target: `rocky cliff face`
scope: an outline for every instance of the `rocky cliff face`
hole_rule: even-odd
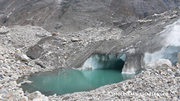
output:
[[[172,9],[180,5],[180,1],[178,0],[122,0],[100,0],[96,1],[92,0],[50,0],[52,1],[44,0],[0,0],[0,25],[12,26],[17,24],[22,25],[26,25],[28,24],[33,25],[37,25],[42,27],[49,31],[54,32],[70,32],[79,31],[85,29],[89,27],[99,27],[112,26],[112,21],[115,25],[130,22],[146,17],[155,13],[160,13],[170,9]]]

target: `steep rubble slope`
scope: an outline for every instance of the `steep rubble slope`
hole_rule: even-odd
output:
[[[128,22],[132,22],[140,18],[142,18],[146,17],[155,13],[161,13],[167,10],[173,9],[174,8],[180,5],[180,1],[178,0],[100,0],[96,1],[92,0],[7,0],[1,0],[0,5],[0,25],[12,26],[17,24],[22,25],[26,25],[28,24],[40,26],[51,32],[70,32],[79,31],[85,29],[89,27],[107,27],[112,26],[112,22],[115,25],[120,24]]]

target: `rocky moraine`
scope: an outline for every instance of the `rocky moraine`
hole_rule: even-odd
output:
[[[51,6],[54,4],[45,0],[45,4],[29,1],[28,4],[35,3],[36,5],[25,6],[22,4],[19,9],[11,10],[15,1],[11,0],[12,4],[8,5],[9,9],[4,9],[6,5],[2,6],[3,12],[0,12],[0,18],[4,20],[0,24],[8,25],[8,27],[1,26],[0,31],[0,100],[7,101],[46,101],[77,100],[83,101],[90,100],[149,100],[171,100],[175,101],[180,100],[180,53],[176,54],[177,60],[175,64],[171,61],[167,59],[159,59],[154,61],[148,60],[148,64],[145,60],[146,53],[152,54],[157,52],[164,48],[168,48],[172,44],[175,39],[169,40],[166,36],[167,32],[172,33],[175,29],[175,32],[179,33],[180,19],[180,9],[178,0],[172,0],[172,3],[162,0],[165,5],[161,9],[153,11],[153,6],[148,8],[151,10],[141,9],[136,9],[135,12],[131,10],[133,7],[138,8],[139,3],[127,9],[128,13],[124,12],[122,16],[118,15],[122,8],[113,8],[112,5],[116,0],[113,0],[112,4],[107,0],[104,0],[107,2],[98,1],[100,7],[94,7],[96,4],[86,1],[77,0],[72,2],[71,0],[62,3],[66,6],[57,5]],[[123,73],[135,73],[143,68],[144,70],[132,79],[127,80],[117,83],[104,86],[91,91],[77,92],[70,94],[45,96],[38,91],[31,93],[24,91],[20,86],[27,83],[32,83],[32,81],[28,81],[28,76],[31,74],[42,72],[52,71],[56,69],[71,68],[80,68],[86,60],[93,54],[97,53],[104,54],[124,53],[126,54],[125,64],[122,70]],[[52,15],[41,19],[35,19],[31,21],[31,14],[36,16],[43,15],[41,11],[37,13],[38,9],[30,11],[30,15],[23,13],[28,7],[37,5],[48,14],[46,15]],[[101,18],[103,14],[109,16],[103,16],[103,21],[94,20],[97,16],[96,12],[99,8],[102,13],[97,18]],[[70,16],[72,13],[74,9],[74,16],[77,20],[66,20],[65,18]],[[59,18],[62,23],[53,24],[57,21],[53,15],[60,14]],[[85,6],[78,7],[78,5],[91,4],[88,9],[83,9]],[[53,4],[45,8],[41,7],[49,3]],[[17,20],[21,14],[25,20]],[[143,0],[140,4],[145,5],[147,0]],[[91,13],[91,19],[82,19],[87,17]],[[58,5],[63,0],[55,0]],[[26,78],[22,81],[18,81],[21,77]],[[0,2],[6,4],[7,1],[0,0]],[[85,20],[89,20],[89,25],[85,23]],[[82,12],[89,12],[81,16]],[[123,16],[130,16],[127,20]],[[126,4],[127,2],[119,2],[121,4]],[[63,9],[58,14],[58,9]],[[178,34],[175,34],[174,37],[178,38]],[[116,14],[111,14],[110,10],[111,10]],[[106,9],[106,7],[111,7],[111,9]],[[17,10],[22,11],[17,14]],[[9,26],[12,22],[14,26]],[[53,26],[48,27],[48,23]],[[140,18],[144,18],[145,19],[137,20]],[[169,43],[165,44],[168,39]],[[158,4],[161,0],[157,0]],[[108,10],[108,14],[104,13]],[[113,17],[113,21],[109,19]],[[79,22],[83,22],[83,24],[79,24]],[[37,26],[31,26],[33,25],[39,25]],[[76,26],[77,22],[79,25]],[[19,25],[14,25],[15,23]]]
[[[141,66],[144,66],[145,70],[136,76],[132,79],[121,82],[100,87],[100,88],[87,92],[78,92],[70,94],[46,96],[42,94],[38,91],[32,93],[24,92],[20,86],[25,83],[31,83],[31,81],[25,80],[21,82],[17,82],[18,78],[25,77],[33,73],[43,72],[52,70],[58,68],[76,68],[82,64],[91,54],[96,53],[113,53],[127,51],[127,60],[127,64],[132,62],[132,58],[128,58],[132,56],[132,52],[128,53],[128,50],[136,49],[134,50],[142,53],[147,51],[149,48],[145,49],[148,45],[157,48],[157,51],[163,47],[161,45],[157,47],[153,44],[147,41],[156,38],[154,37],[160,38],[158,33],[165,29],[165,27],[173,23],[179,19],[179,8],[173,10],[167,11],[161,14],[156,14],[149,16],[145,19],[135,22],[131,23],[127,23],[117,28],[102,27],[96,28],[91,27],[84,30],[71,33],[67,34],[59,33],[51,33],[47,31],[40,27],[27,25],[28,26],[22,26],[4,27],[4,26],[0,28],[0,68],[0,100],[4,100],[25,101],[31,100],[36,101],[45,101],[74,100],[118,100],[122,99],[127,100],[173,100],[175,101],[180,99],[180,65],[179,61],[174,67],[169,60],[165,59],[160,59]],[[138,49],[140,48],[144,48],[144,50]],[[81,54],[85,54],[83,58]],[[83,60],[80,62],[76,60]],[[178,57],[180,56],[178,53]]]

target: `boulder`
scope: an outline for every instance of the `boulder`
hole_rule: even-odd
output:
[[[30,47],[26,53],[28,57],[30,57],[32,59],[36,59],[40,57],[42,52],[43,52],[43,48],[38,45],[37,45]]]
[[[55,29],[59,29],[64,25],[60,22],[58,22],[55,27]]]
[[[0,60],[5,60],[5,57],[1,55],[0,56]]]
[[[27,97],[31,100],[33,100],[33,99],[41,97],[43,95],[38,91],[36,91],[32,93]]]
[[[71,40],[73,42],[78,42],[80,40],[78,38],[72,37]]]
[[[157,69],[168,69],[166,68],[172,67],[172,64],[170,60],[166,59],[158,59],[158,60],[151,62],[147,64],[146,68]]]
[[[36,91],[28,95],[29,100],[38,101],[50,101],[47,99],[49,98],[43,95],[38,91]]]
[[[0,29],[0,34],[5,34],[9,32],[9,28],[8,28],[4,26],[3,25]]]
[[[2,74],[0,74],[0,79],[3,79],[4,78]]]
[[[20,98],[19,97],[18,101],[28,101],[28,98],[25,96],[24,96]]]
[[[19,50],[18,49],[15,53],[15,57],[19,60],[24,61],[29,61],[29,57],[25,54],[23,53]]]
[[[28,55],[22,54],[21,57],[21,61],[28,61],[29,59],[30,58],[26,56]]]

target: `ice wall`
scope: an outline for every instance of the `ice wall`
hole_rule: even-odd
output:
[[[178,20],[172,24],[165,27],[165,29],[161,32],[157,34],[160,34],[160,37],[158,41],[163,43],[163,45],[164,47],[160,50],[156,52],[152,53],[145,53],[144,59],[145,63],[146,63],[157,60],[158,59],[169,59],[174,65],[177,61],[177,55],[179,51],[180,53],[180,19]]]
[[[99,69],[101,68],[114,69],[112,68],[116,69],[114,68],[119,69],[117,68],[121,69],[122,69],[122,68],[124,64],[124,62],[126,58],[125,54],[112,54],[108,55],[104,54],[106,55],[100,54],[95,54],[93,55],[86,60],[82,67],[82,69]]]

